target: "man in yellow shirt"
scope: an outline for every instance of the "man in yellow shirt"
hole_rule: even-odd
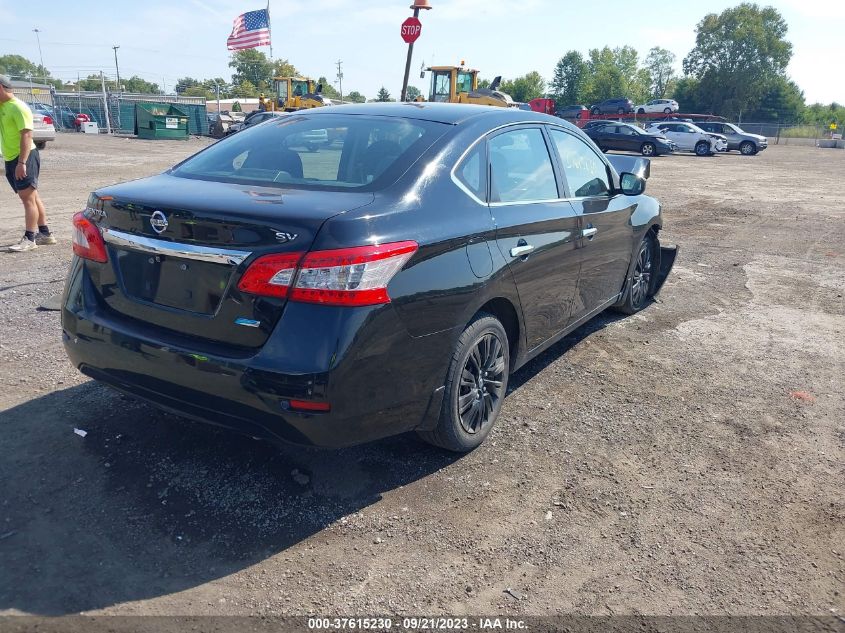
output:
[[[39,245],[55,244],[56,240],[51,234],[47,224],[45,208],[37,192],[38,179],[40,168],[40,156],[32,140],[33,116],[28,106],[13,95],[11,82],[8,77],[0,74],[0,146],[5,163],[7,180],[23,202],[26,226],[25,234],[19,243],[8,248],[12,252],[22,252],[34,249]]]

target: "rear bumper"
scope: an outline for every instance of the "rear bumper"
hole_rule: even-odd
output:
[[[36,128],[32,130],[32,136],[33,142],[41,142],[54,141],[56,136],[55,130],[51,127],[47,128]]]
[[[290,303],[264,347],[238,357],[215,355],[213,343],[167,335],[166,330],[122,316],[99,303],[84,266],[75,257],[62,305],[63,342],[71,362],[86,375],[179,415],[268,439],[335,448],[369,441],[429,425],[431,416],[437,416],[451,345],[452,332],[412,338],[391,305],[356,309]],[[327,401],[332,405],[330,413],[302,413],[289,410],[289,399]]]

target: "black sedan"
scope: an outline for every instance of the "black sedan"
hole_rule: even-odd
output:
[[[596,144],[604,152],[611,150],[637,152],[645,156],[653,156],[672,153],[674,149],[673,144],[667,137],[647,133],[637,126],[615,122],[610,122],[603,125],[592,126],[584,131]]]
[[[74,256],[63,296],[63,340],[71,361],[85,374],[164,409],[261,437],[335,447],[415,430],[427,441],[454,451],[471,451],[488,435],[502,408],[510,374],[588,319],[613,306],[631,314],[647,306],[674,261],[674,250],[660,247],[658,236],[663,221],[659,203],[642,193],[649,170],[645,159],[619,156],[620,171],[576,128],[549,115],[495,107],[417,103],[349,105],[308,110],[255,126],[212,145],[160,175],[96,190],[74,221]],[[309,139],[328,130],[342,130],[335,142],[309,152]]]

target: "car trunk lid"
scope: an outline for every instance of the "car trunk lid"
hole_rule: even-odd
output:
[[[266,253],[306,253],[323,223],[332,216],[371,203],[373,194],[276,188],[190,179],[165,174],[97,191],[98,209],[93,211],[108,246],[109,263],[90,269],[100,300],[109,309],[128,318],[144,321],[153,327],[238,347],[257,347],[263,344],[281,315],[286,299],[254,296],[239,291],[236,284],[252,260]]]

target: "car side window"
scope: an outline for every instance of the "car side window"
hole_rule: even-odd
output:
[[[603,160],[582,140],[561,130],[551,129],[550,134],[558,152],[565,177],[568,182],[572,197],[592,197],[609,195],[611,190],[607,167]]]
[[[489,139],[489,152],[491,187],[491,202],[510,202],[551,200],[559,198],[559,194],[550,156],[542,132],[539,128],[527,128],[502,133]]]
[[[475,146],[463,159],[455,170],[455,175],[460,182],[480,200],[486,201],[486,146],[484,142],[478,142]]]

